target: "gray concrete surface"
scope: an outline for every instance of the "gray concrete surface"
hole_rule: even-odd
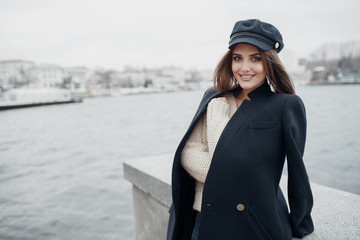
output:
[[[134,224],[135,230],[134,235],[136,240],[155,240],[166,239],[166,233],[169,214],[168,211],[169,207],[163,204],[157,200],[147,193],[146,193],[135,186],[133,188]]]
[[[135,240],[160,240],[165,239],[168,217],[168,209],[171,203],[171,179],[172,155],[165,155],[129,160],[123,163],[124,167],[124,177],[133,184],[134,217],[135,227]],[[306,240],[360,240],[360,196],[358,195],[312,183],[311,185],[314,197],[314,206],[312,214],[315,227],[315,232],[304,238]],[[286,176],[282,176],[281,187],[286,197]]]

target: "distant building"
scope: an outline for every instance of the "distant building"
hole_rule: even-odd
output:
[[[297,55],[294,51],[288,50],[283,50],[279,55],[280,58],[286,69],[286,70],[292,79],[295,84],[305,84],[309,83],[311,76],[311,72],[307,71],[306,69],[305,62],[306,64],[305,59],[299,59]]]
[[[58,87],[62,86],[64,78],[66,77],[66,71],[61,67],[57,65],[53,64],[40,64],[28,69],[26,73],[31,82],[31,86],[42,87]]]
[[[186,73],[183,68],[173,67],[163,67],[165,68],[141,69],[127,69],[123,72],[113,71],[108,76],[113,87],[118,88],[136,88],[140,87],[151,88],[159,90],[176,90],[184,87],[186,77]]]
[[[64,68],[58,65],[52,64],[36,64],[30,61],[16,60],[9,60],[5,61],[0,61],[0,88],[5,89],[9,89],[23,86],[34,87],[69,87],[84,88],[87,84],[93,74],[93,70],[83,67],[72,67]]]
[[[130,88],[137,87],[143,87],[145,83],[146,79],[146,74],[144,71],[132,69],[133,70],[127,70],[123,72],[113,71],[110,75],[111,82],[114,87]]]
[[[34,63],[30,61],[18,60],[7,60],[5,61],[0,61],[0,85],[1,87],[6,89],[28,84],[29,82],[28,76],[26,74],[27,70],[35,65],[34,64]]]
[[[312,72],[311,83],[317,83],[315,84],[322,83],[326,83],[327,81],[327,72],[325,67],[323,66],[313,67]]]
[[[151,83],[151,86],[156,89],[161,90],[172,90],[170,91],[181,89],[185,89],[186,87],[188,76],[188,72],[186,72],[183,68],[179,67],[165,67],[161,68],[153,69],[148,69],[144,70],[145,74],[146,83]]]
[[[185,85],[186,73],[184,69],[179,67],[167,67],[162,69],[162,75],[165,76],[169,76],[168,80],[164,83],[167,84],[171,87],[175,88],[175,89],[179,88],[183,89]]]
[[[171,91],[182,90],[205,89],[212,85],[213,71],[192,69],[186,70],[180,67],[144,68],[140,69],[138,68],[126,67],[124,71],[108,70],[104,70],[100,69],[94,70],[83,67],[67,67],[65,68],[55,64],[35,64],[29,61],[15,60],[0,61],[0,91],[24,86],[38,88],[49,88],[54,87],[59,88],[66,88],[74,90],[93,93],[94,95],[101,90],[106,90],[107,94],[112,91],[121,92],[120,89],[128,89],[132,88],[144,91]]]
[[[65,68],[65,77],[70,79],[71,83],[75,85],[79,88],[83,88],[87,86],[89,81],[91,77],[94,73],[94,71],[85,67],[67,67],[69,68]]]
[[[208,88],[213,86],[214,71],[212,70],[199,70],[193,69],[189,71],[188,70],[187,74],[185,86],[185,89],[192,90],[196,89],[205,90]]]

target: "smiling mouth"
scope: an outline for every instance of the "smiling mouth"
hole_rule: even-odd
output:
[[[240,75],[241,78],[245,80],[249,80],[256,75]]]

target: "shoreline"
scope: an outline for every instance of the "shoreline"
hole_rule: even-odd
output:
[[[65,101],[61,101],[43,102],[25,103],[16,103],[8,105],[0,105],[0,111],[15,109],[26,108],[43,106],[54,105],[66,104],[73,103],[79,103],[83,101],[82,97],[81,99],[73,99]]]

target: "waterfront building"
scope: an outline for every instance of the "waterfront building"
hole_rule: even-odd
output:
[[[34,62],[22,60],[3,60],[5,61],[0,61],[0,88],[6,89],[28,84],[29,80],[26,74],[26,71],[30,68],[34,66]]]
[[[122,72],[116,71],[111,71],[109,75],[110,81],[112,85],[113,86],[117,88],[127,88],[140,87],[144,86],[146,80],[145,73],[144,71],[132,69],[133,70],[127,70]]]
[[[66,77],[66,71],[61,67],[57,65],[53,64],[39,64],[41,65],[36,65],[31,68],[28,69],[26,73],[29,79],[30,79],[31,85],[33,87],[58,87],[62,86],[64,78]]]
[[[283,50],[279,55],[279,56],[285,67],[290,76],[295,84],[297,85],[301,84],[302,85],[307,84],[310,82],[311,76],[311,71],[306,70],[306,62],[304,59],[300,59],[297,54],[296,52],[289,50]]]
[[[85,88],[88,84],[89,81],[91,77],[94,73],[94,71],[88,68],[84,67],[67,67],[69,68],[65,68],[65,77],[68,78],[72,85],[76,85],[72,87],[79,88]]]

